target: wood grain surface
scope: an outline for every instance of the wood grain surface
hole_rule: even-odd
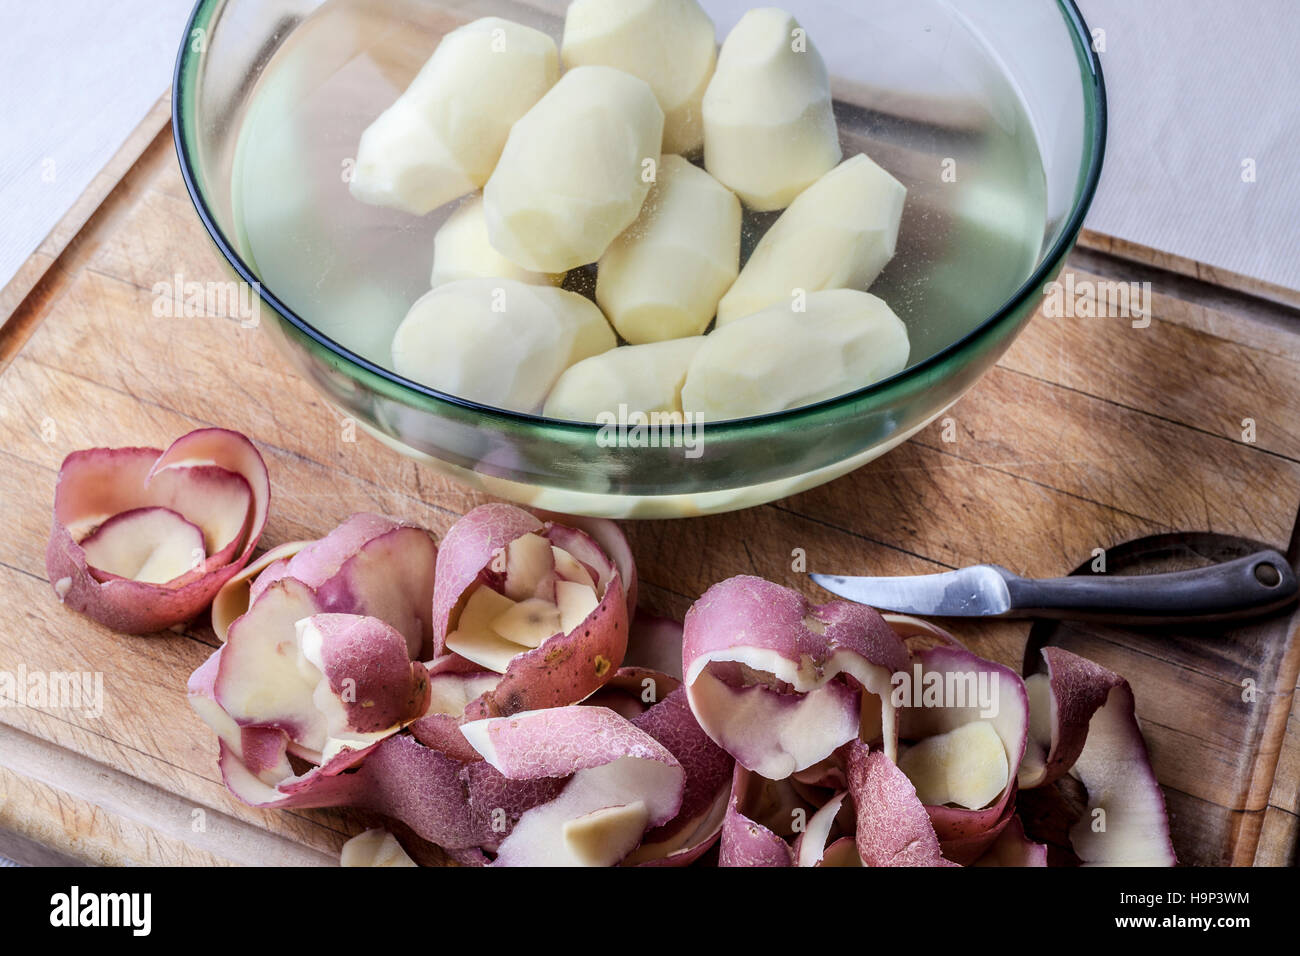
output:
[[[118,636],[59,606],[46,579],[43,558],[57,468],[78,447],[165,444],[198,425],[242,430],[258,443],[270,468],[274,498],[263,545],[321,535],[356,510],[375,510],[419,521],[439,534],[483,498],[355,433],[292,372],[263,328],[245,328],[235,318],[155,318],[153,286],[179,273],[188,280],[225,282],[229,276],[191,209],[166,128],[155,134],[97,210],[0,302],[10,303],[0,340],[0,671],[92,671],[104,675],[102,714],[37,706],[0,707],[0,852],[28,862],[211,864],[331,862],[343,840],[368,821],[344,811],[256,811],[235,802],[217,777],[215,740],[185,703],[185,678],[217,645],[207,625],[147,638]],[[892,453],[845,478],[791,499],[723,517],[627,524],[644,583],[643,606],[679,616],[708,585],[736,573],[754,573],[816,593],[792,568],[792,551],[804,549],[810,569],[889,574],[933,571],[991,560],[1036,577],[1066,574],[1101,548],[1168,531],[1219,532],[1285,549],[1292,545],[1300,498],[1300,322],[1287,305],[1146,264],[1122,261],[1094,245],[1071,260],[1077,276],[1153,281],[1153,321],[1139,330],[1127,319],[1036,318],[1001,362],[942,420]],[[1177,849],[1185,863],[1292,863],[1300,819],[1300,732],[1293,709],[1300,659],[1294,619],[1226,635],[1070,633],[1069,641],[1130,678],[1158,776],[1166,788]],[[1019,667],[1030,625],[987,621],[954,628],[977,652]],[[1243,680],[1259,689],[1253,700],[1242,699]]]

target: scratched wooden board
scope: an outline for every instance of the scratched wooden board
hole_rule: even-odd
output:
[[[0,339],[0,671],[102,671],[105,703],[101,714],[34,706],[0,708],[0,853],[31,862],[219,864],[330,862],[345,838],[372,820],[346,811],[256,811],[237,803],[219,782],[214,739],[185,703],[185,678],[217,645],[207,625],[147,638],[118,636],[60,607],[51,592],[43,562],[56,469],[67,452],[88,446],[163,445],[196,426],[219,425],[244,431],[258,443],[270,467],[274,497],[263,545],[323,534],[354,511],[377,510],[422,522],[439,535],[484,497],[342,428],[339,417],[294,375],[264,330],[243,328],[235,318],[154,318],[154,283],[228,278],[189,204],[161,109],[116,160],[118,180],[89,217],[76,211],[0,301],[10,307]],[[802,547],[812,568],[890,574],[935,571],[988,560],[1034,575],[1067,574],[1099,548],[1158,533],[1194,530],[1238,535],[1283,549],[1291,545],[1300,503],[1300,326],[1287,307],[1181,274],[1104,255],[1095,241],[1072,261],[1077,276],[1152,280],[1155,293],[1152,325],[1136,330],[1128,320],[1037,317],[1001,362],[946,417],[892,454],[832,484],[772,505],[705,519],[628,524],[650,610],[680,615],[711,582],[750,572],[816,593],[791,567],[791,552]],[[1165,787],[1179,856],[1192,863],[1283,864],[1293,859],[1300,816],[1300,733],[1292,710],[1300,661],[1293,620],[1218,640],[1171,634],[1134,640],[1073,632],[1070,645],[1122,671],[1132,682],[1157,773]],[[1029,629],[1026,623],[961,624],[956,631],[980,653],[1019,667]],[[1259,688],[1255,701],[1241,699],[1246,679]]]

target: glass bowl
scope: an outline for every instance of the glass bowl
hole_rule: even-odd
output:
[[[173,90],[174,134],[182,172],[199,217],[238,278],[258,286],[262,316],[298,369],[339,410],[389,446],[487,493],[549,510],[615,517],[673,517],[729,511],[783,498],[846,474],[904,441],[944,413],[998,359],[1030,318],[1074,245],[1101,171],[1106,130],[1104,85],[1088,28],[1071,0],[790,0],[789,6],[829,64],[845,156],[864,150],[910,189],[896,257],[870,291],[884,297],[909,327],[913,354],[905,371],[834,399],[791,411],[660,434],[552,420],[483,406],[407,381],[387,368],[387,342],[410,302],[427,288],[433,234],[446,211],[418,219],[361,206],[348,198],[345,172],[360,132],[403,88],[446,31],[481,15],[505,16],[561,36],[564,0],[198,0],[178,57]],[[754,2],[703,0],[721,37]],[[775,217],[746,214],[747,248]]]

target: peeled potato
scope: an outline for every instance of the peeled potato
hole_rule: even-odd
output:
[[[717,310],[719,300],[737,278],[740,254],[742,211],[736,196],[705,172],[677,155],[664,155],[658,170],[658,178],[636,222],[614,241],[599,261],[596,299],[618,332],[633,345],[699,335],[706,329]]]
[[[533,285],[560,285],[564,275],[544,274],[530,271],[515,264],[496,251],[489,242],[482,196],[464,201],[435,234],[431,285],[435,287],[457,280],[473,278],[507,278]]]
[[[612,413],[617,417],[620,404],[626,406],[630,413],[681,412],[680,394],[688,366],[705,341],[703,335],[657,343],[616,348],[575,364],[562,375],[546,401],[543,412],[547,417],[567,421],[595,422],[602,413]]]
[[[366,129],[361,138],[350,192],[361,201],[421,215],[485,185],[493,171],[513,125],[554,85],[559,75],[558,53],[553,39],[541,32],[498,17],[478,19],[447,34],[406,91]]]
[[[457,397],[509,410],[536,412],[564,370],[581,360],[616,347],[616,337],[598,308],[582,296],[551,287],[527,285],[512,279],[465,279],[438,287],[416,302],[395,334],[392,347],[394,368],[400,375]]]
[[[682,391],[682,410],[717,421],[760,415],[800,407],[841,395],[896,373],[905,367],[910,348],[906,327],[881,299],[868,293],[851,290],[833,290],[808,294],[802,311],[795,311],[794,303],[775,306],[712,331],[692,361]]]
[[[565,67],[600,65],[618,68],[648,82],[665,114],[662,152],[687,154],[701,149],[704,137],[701,102],[716,65],[716,40],[714,24],[696,0],[574,0],[567,9],[561,55]]]
[[[757,245],[740,276],[718,305],[719,326],[788,300],[797,288],[810,292],[839,288],[866,290],[893,257],[906,194],[905,186],[862,153],[839,165],[798,196]]]
[[[814,46],[792,15],[773,7],[750,10],[724,40],[713,78],[703,99],[706,169],[756,211],[783,209],[801,192],[837,164],[841,157],[826,65]]]
[[[597,261],[612,241],[635,221],[650,189],[660,154],[664,116],[649,85],[632,75],[602,65],[571,69],[512,129],[498,165],[484,189],[485,210],[491,245],[512,262],[532,271],[554,274]]]

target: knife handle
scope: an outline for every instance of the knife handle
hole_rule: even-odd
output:
[[[1101,620],[1143,624],[1205,622],[1257,616],[1280,609],[1297,598],[1297,579],[1288,561],[1276,551],[1264,550],[1249,556],[1203,568],[1185,571],[1145,575],[1081,575],[1055,579],[1026,579],[999,568],[1008,588],[1012,615],[1058,619]]]

